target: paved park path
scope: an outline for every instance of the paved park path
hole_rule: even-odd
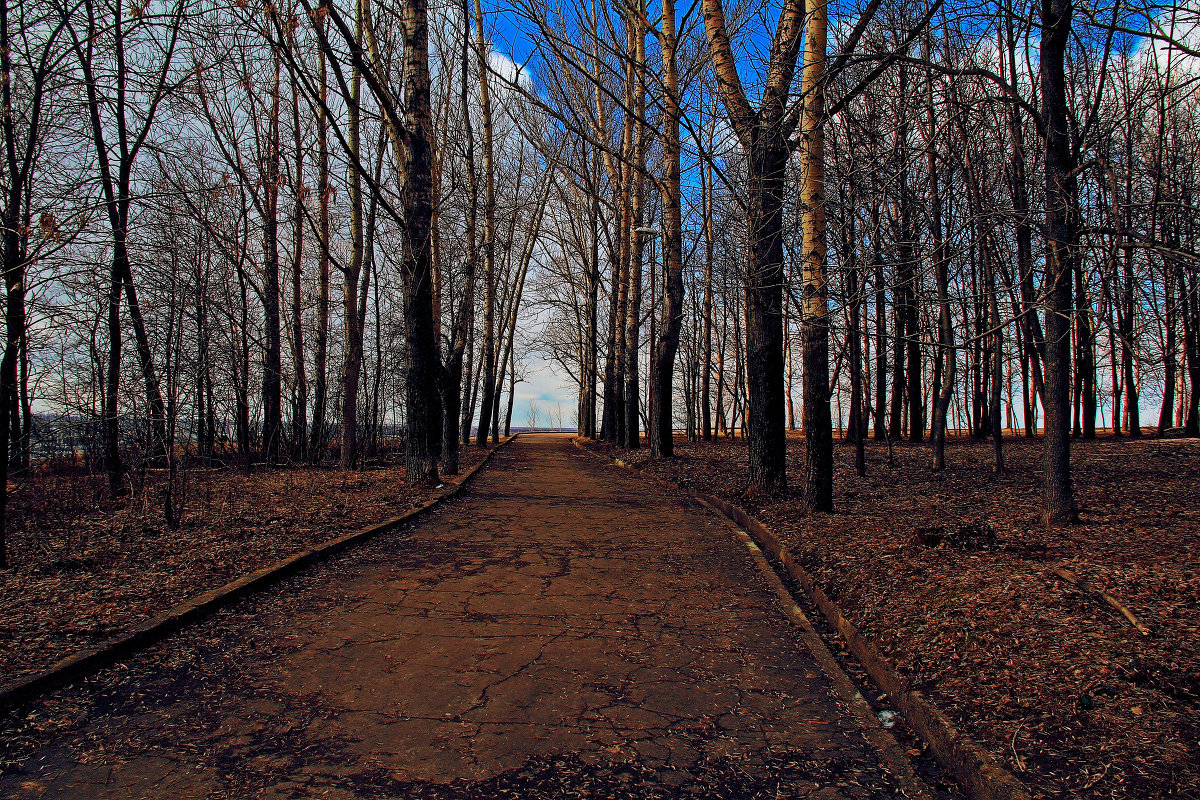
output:
[[[51,699],[40,712],[49,735],[31,727],[6,745],[9,765],[0,779],[0,797],[154,798],[223,797],[901,797],[859,723],[833,691],[738,532],[712,513],[580,452],[565,437],[522,437],[499,452],[463,495],[400,534],[390,535],[295,577]]]

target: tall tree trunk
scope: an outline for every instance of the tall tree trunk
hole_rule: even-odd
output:
[[[600,234],[599,227],[602,223],[600,204],[600,154],[594,151],[592,160],[591,213],[592,219],[589,266],[587,318],[588,334],[585,377],[586,383],[584,395],[584,420],[583,435],[593,439],[597,437],[598,430],[596,414],[599,346],[598,338],[599,332],[600,249]]]
[[[905,380],[905,347],[907,323],[908,285],[903,265],[898,261],[896,267],[896,283],[893,289],[893,326],[892,365],[890,407],[888,422],[888,438],[899,439],[903,436]]]
[[[1174,393],[1177,367],[1176,356],[1176,303],[1174,289],[1173,266],[1169,258],[1164,265],[1165,289],[1163,366],[1164,370],[1163,394],[1158,423],[1158,433],[1161,437],[1171,425],[1175,401]]]
[[[291,89],[293,110],[295,165],[293,218],[292,223],[292,289],[293,321],[292,330],[293,368],[295,375],[295,398],[292,421],[294,456],[301,461],[305,458],[308,432],[307,415],[307,384],[305,364],[302,289],[302,280],[304,245],[303,229],[305,213],[305,203],[303,146],[299,98],[300,90],[294,75],[291,82]]]
[[[120,222],[114,231],[113,254],[108,277],[107,310],[108,355],[105,383],[103,418],[102,422],[106,471],[111,495],[115,497],[123,493],[123,468],[120,451],[119,403],[122,339],[120,312],[123,278],[123,271],[120,262],[127,258],[124,243],[124,223]],[[7,394],[2,401],[7,406]]]
[[[485,291],[484,305],[483,380],[483,396],[476,440],[478,447],[486,447],[489,430],[493,425],[497,390],[496,315],[495,310],[497,286],[495,263],[495,182],[493,124],[490,96],[488,53],[484,32],[484,21],[480,0],[475,0],[476,54],[480,85],[481,111],[483,127],[483,153],[485,180],[484,228],[483,249]]]
[[[3,127],[7,184],[3,221],[3,268],[6,293],[5,312],[5,343],[0,369],[0,432],[4,436],[5,446],[0,455],[0,569],[8,568],[7,531],[9,448],[7,432],[10,422],[11,405],[7,399],[16,393],[18,374],[17,363],[20,338],[26,326],[24,297],[25,277],[25,262],[20,233],[24,185],[29,173],[18,162],[18,144],[12,109],[12,75],[11,44],[8,15],[9,8],[6,3],[0,11],[0,101],[3,105],[0,121]],[[27,144],[31,154],[37,132],[34,121]]]
[[[1043,520],[1050,527],[1076,520],[1077,512],[1072,489],[1070,453],[1070,315],[1073,309],[1071,286],[1079,238],[1079,229],[1074,156],[1070,142],[1065,72],[1065,51],[1070,38],[1072,10],[1071,0],[1041,0],[1042,37],[1040,51],[1040,69],[1043,123],[1045,132],[1046,228],[1048,239],[1045,282],[1046,308],[1045,398],[1044,499]]]
[[[739,79],[737,62],[733,55],[720,0],[703,0],[703,14],[710,55],[727,114],[747,156],[745,193],[748,248],[746,291],[747,334],[746,353],[748,400],[747,424],[750,483],[754,491],[771,495],[787,490],[782,312],[784,265],[782,225],[784,193],[789,152],[788,138],[795,126],[786,112],[804,25],[804,3],[800,0],[788,0],[781,9],[772,45],[767,80],[757,109],[751,106]],[[813,330],[813,365],[824,333]],[[824,295],[812,298],[815,309],[823,305]]]
[[[700,398],[701,436],[704,441],[711,441],[713,437],[713,423],[711,402],[713,374],[714,307],[713,296],[714,287],[713,274],[712,185],[711,165],[705,164],[700,167],[703,217],[704,259],[703,364],[700,382]]]
[[[935,382],[936,387],[932,425],[933,453],[933,470],[938,471],[945,468],[945,447],[949,407],[954,395],[955,376],[957,363],[949,292],[948,257],[943,230],[941,185],[936,143],[936,112],[934,103],[933,78],[931,70],[927,75],[927,97],[926,114],[928,131],[927,154],[927,166],[929,187],[931,251],[939,309],[938,336],[938,351],[935,372],[939,373]]]
[[[872,217],[873,282],[875,301],[875,392],[873,437],[878,440],[890,439],[886,419],[887,397],[887,353],[886,320],[886,284],[883,261],[878,239],[880,232],[880,224],[878,206],[873,204],[870,212]]]
[[[468,445],[472,443],[471,433],[474,420],[477,397],[476,393],[478,385],[481,381],[480,374],[475,368],[474,356],[475,344],[475,330],[476,326],[473,319],[468,329],[468,336],[466,349],[464,354],[463,395],[463,400],[460,418],[460,441],[462,445]]]
[[[274,58],[267,151],[262,170],[264,181],[264,273],[263,301],[265,320],[265,333],[262,400],[263,404],[263,460],[270,464],[278,463],[282,433],[282,379],[279,277],[278,205],[280,177],[280,60],[277,54]]]
[[[808,15],[802,78],[803,111],[800,144],[802,185],[801,194],[803,237],[802,251],[803,315],[803,356],[804,366],[802,382],[803,412],[806,446],[804,503],[809,511],[831,511],[833,507],[833,447],[829,387],[829,324],[824,172],[825,75],[828,16],[826,0],[812,0]]]
[[[999,311],[995,278],[994,257],[988,256],[987,261],[987,271],[986,276],[989,316],[989,340],[991,347],[991,384],[989,392],[989,425],[993,441],[994,471],[997,475],[1004,473],[1001,407],[1003,344],[1003,326]]]
[[[358,325],[358,286],[364,260],[364,220],[361,167],[361,71],[356,68],[352,70],[348,108],[347,140],[350,163],[347,177],[350,206],[350,256],[343,278],[343,320],[346,340],[343,359],[342,386],[341,444],[339,458],[341,468],[347,470],[354,469],[358,458],[358,393],[362,351],[362,333]],[[361,47],[363,21],[360,7],[356,28],[356,36]]]
[[[239,260],[237,266],[237,272],[240,304],[239,309],[239,322],[236,327],[237,337],[237,357],[234,370],[235,400],[235,435],[243,469],[249,471],[253,463],[252,438],[250,427],[250,399],[249,394],[250,372],[249,315],[248,278],[243,262]],[[247,251],[250,250],[248,227],[242,246]]]
[[[210,368],[209,347],[210,343],[208,323],[207,302],[208,256],[206,252],[204,259],[197,258],[195,275],[194,300],[194,309],[196,321],[196,371],[194,388],[195,392],[195,435],[198,454],[203,458],[211,458],[213,453],[214,439],[208,428],[208,418],[207,387]]]
[[[1122,355],[1122,380],[1125,390],[1125,401],[1128,424],[1128,433],[1130,437],[1137,438],[1141,436],[1139,393],[1134,371],[1134,366],[1135,284],[1133,269],[1133,254],[1131,248],[1126,248],[1123,257],[1123,276],[1121,280],[1121,297],[1118,309],[1118,326],[1121,335]]]
[[[1091,320],[1091,308],[1082,259],[1076,257],[1074,266],[1075,272],[1075,336],[1077,351],[1076,359],[1080,392],[1081,420],[1081,434],[1084,439],[1095,439],[1097,406],[1096,375],[1096,362]]]
[[[640,340],[643,260],[647,237],[643,231],[647,203],[645,171],[649,144],[649,134],[642,122],[646,109],[646,73],[645,28],[640,18],[645,14],[644,1],[634,19],[629,22],[631,83],[633,90],[633,159],[629,172],[631,184],[631,206],[628,235],[630,240],[626,314],[625,319],[625,406],[624,445],[629,449],[638,449],[641,445],[640,416]]]
[[[1021,322],[1024,332],[1025,356],[1029,364],[1036,396],[1044,401],[1045,395],[1042,361],[1044,350],[1044,336],[1037,316],[1034,283],[1034,267],[1032,249],[1032,226],[1030,218],[1023,123],[1020,108],[1011,103],[1007,113],[1007,119],[1011,146],[1010,163],[1011,189],[1014,214],[1018,278],[1022,310]],[[1002,54],[1007,56],[1008,77],[1012,86],[1019,86],[1016,53],[1017,42],[1011,13],[1005,13],[1005,28],[1006,47],[1000,48]],[[1033,435],[1037,425],[1026,422],[1027,435]],[[1031,401],[1030,410],[1034,410],[1035,403]]]
[[[614,267],[614,291],[617,296],[614,349],[614,400],[612,441],[623,446],[627,443],[626,382],[628,351],[628,336],[629,276],[632,257],[632,244],[628,233],[631,227],[632,211],[632,178],[628,159],[632,157],[633,145],[633,124],[631,115],[627,115],[622,142],[622,164],[620,168],[618,227],[619,232],[618,265]],[[627,99],[632,100],[632,79],[627,81]]]
[[[460,303],[455,315],[450,348],[445,363],[440,383],[443,405],[442,465],[444,474],[455,475],[459,470],[459,433],[457,429],[461,412],[464,356],[469,344],[469,334],[474,325],[474,299],[478,192],[473,154],[474,136],[468,99],[468,72],[470,41],[470,15],[466,0],[462,2],[463,25],[462,31],[460,104],[466,141],[467,175],[469,192],[466,235],[467,253]]]
[[[1181,274],[1180,284],[1183,289],[1182,308],[1182,316],[1184,320],[1185,345],[1187,368],[1190,384],[1189,399],[1184,423],[1185,435],[1191,437],[1200,437],[1200,278],[1192,277],[1190,287]]]
[[[606,347],[605,369],[603,381],[603,412],[600,435],[603,440],[610,443],[618,440],[618,408],[622,407],[619,401],[618,378],[618,348],[619,290],[621,270],[619,258],[617,254],[618,247],[614,246],[609,250],[610,274],[608,329]]]
[[[662,132],[665,166],[663,185],[663,249],[667,270],[660,343],[656,347],[653,375],[653,414],[650,425],[650,442],[652,454],[659,457],[673,457],[673,369],[678,350],[684,302],[680,160],[681,146],[679,130],[681,114],[680,91],[676,58],[675,0],[662,0],[662,49],[665,121]]]
[[[786,458],[782,310],[783,265],[782,207],[788,151],[776,123],[760,124],[748,161],[747,210],[750,238],[748,272],[746,334],[746,371],[748,388],[747,427],[751,483],[758,491],[769,494],[782,493],[786,488]],[[824,332],[813,329],[813,347],[818,349]],[[822,307],[823,296],[814,299],[814,308]],[[805,366],[816,368],[814,348],[814,362]]]
[[[846,271],[846,301],[849,307],[846,344],[850,358],[851,397],[847,428],[848,437],[855,447],[855,471],[860,477],[866,475],[864,442],[866,437],[863,414],[862,361],[862,347],[860,322],[862,314],[861,267],[856,238],[855,211],[856,199],[852,194],[850,201],[846,204],[849,212],[844,228],[843,251],[847,260]]]
[[[1121,377],[1118,354],[1117,338],[1114,319],[1115,295],[1110,287],[1106,287],[1107,300],[1106,305],[1106,323],[1108,331],[1109,365],[1111,389],[1111,428],[1113,435],[1118,437],[1122,435],[1121,421],[1122,393]],[[1109,269],[1113,269],[1115,278],[1115,259],[1110,259]]]
[[[323,48],[318,48],[318,73],[320,102],[317,111],[318,161],[317,189],[318,193],[318,271],[317,322],[314,362],[315,375],[313,415],[308,450],[314,460],[320,460],[325,444],[325,423],[327,400],[328,347],[330,288],[330,196],[331,192],[328,139],[328,122],[325,110],[328,92],[327,87],[326,56]],[[316,23],[323,32],[326,22],[322,16]]]
[[[900,238],[898,245],[898,259],[906,303],[900,308],[903,317],[906,385],[905,392],[908,402],[908,416],[907,423],[909,440],[915,444],[924,440],[924,419],[922,397],[922,374],[919,320],[920,286],[914,250],[917,237],[913,222],[913,202],[908,173],[908,70],[903,61],[899,67],[899,92],[903,104],[897,134],[899,162],[898,181],[899,188],[898,207]]]
[[[401,196],[404,215],[402,275],[404,315],[407,322],[406,337],[407,361],[405,399],[407,429],[406,444],[406,472],[409,483],[436,483],[440,432],[440,404],[436,384],[439,367],[437,344],[434,336],[432,283],[431,224],[433,210],[432,159],[433,128],[429,65],[427,0],[409,0],[404,9],[406,36],[404,50],[404,109],[406,128]]]

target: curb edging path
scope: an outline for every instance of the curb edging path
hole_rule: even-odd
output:
[[[578,449],[596,457],[604,458],[650,482],[685,493],[747,531],[756,543],[783,567],[815,604],[829,623],[845,640],[847,648],[861,664],[874,683],[891,699],[909,726],[928,746],[939,763],[950,772],[972,800],[1030,800],[1031,796],[1026,786],[1000,764],[985,750],[956,727],[950,719],[918,690],[908,688],[908,683],[860,633],[803,567],[799,565],[771,531],[742,508],[720,498],[683,487],[670,481],[646,474],[637,467],[616,458],[590,450],[575,436],[572,441]]]
[[[133,626],[125,632],[96,646],[82,649],[46,668],[0,685],[0,713],[95,672],[107,665],[158,642],[180,629],[248,595],[272,585],[308,566],[411,522],[460,493],[471,479],[488,464],[494,454],[520,434],[513,434],[490,449],[484,459],[439,493],[402,514],[375,525],[340,535],[214,589],[201,593]]]

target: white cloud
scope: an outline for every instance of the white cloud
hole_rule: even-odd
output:
[[[524,66],[520,65],[511,58],[492,48],[488,56],[489,66],[491,71],[508,83],[517,85],[526,90],[532,90],[534,83],[532,77]]]
[[[530,403],[535,404],[540,410],[540,425],[557,425],[557,414],[560,407],[563,427],[572,428],[575,422],[575,409],[577,401],[576,387],[573,380],[560,374],[561,367],[552,363],[535,353],[528,353],[524,359],[524,380],[516,385],[514,400],[512,425],[517,426],[526,426]]]
[[[1194,14],[1190,17],[1180,17],[1176,9],[1155,20],[1158,38],[1144,37],[1134,52],[1134,64],[1144,65],[1165,75],[1169,67],[1172,77],[1177,80],[1182,77],[1200,73],[1200,59],[1191,53],[1200,52],[1200,16]]]

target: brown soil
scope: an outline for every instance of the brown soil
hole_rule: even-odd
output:
[[[433,488],[407,487],[403,467],[382,462],[357,472],[305,466],[245,472],[230,468],[187,471],[175,502],[183,508],[178,528],[167,527],[161,507],[164,472],[152,472],[131,498],[108,500],[103,477],[75,472],[38,475],[14,494],[10,507],[12,569],[0,573],[0,683],[44,668],[86,646],[93,646],[183,601],[346,532],[396,517],[432,496]],[[476,447],[462,448],[462,473],[484,458]]]
[[[765,501],[746,496],[746,450],[743,439],[706,444],[678,442],[675,462],[652,462],[645,453],[590,444],[665,479],[736,502],[773,529],[846,613],[902,672],[1039,795],[1064,798],[1200,797],[1200,466],[1200,442],[1193,440],[1126,440],[1109,438],[1075,444],[1075,485],[1082,512],[1081,524],[1048,533],[1039,524],[1041,444],[1021,438],[1006,440],[1006,474],[993,475],[990,444],[958,440],[948,445],[946,471],[930,473],[928,446],[896,445],[894,466],[888,466],[886,446],[869,442],[867,477],[854,475],[850,447],[836,449],[835,514],[804,517],[794,496]],[[1145,638],[1100,599],[1056,578],[1050,570],[1060,564],[1125,603],[1153,632]],[[789,441],[789,480],[794,488],[802,483],[803,441]]]
[[[288,797],[557,798],[573,797],[891,800],[902,796],[859,718],[848,712],[736,531],[716,515],[575,449],[565,437],[523,437],[503,449],[462,494],[401,532],[391,533],[295,577],[69,690],[57,693],[0,724],[0,796],[16,798]]]

